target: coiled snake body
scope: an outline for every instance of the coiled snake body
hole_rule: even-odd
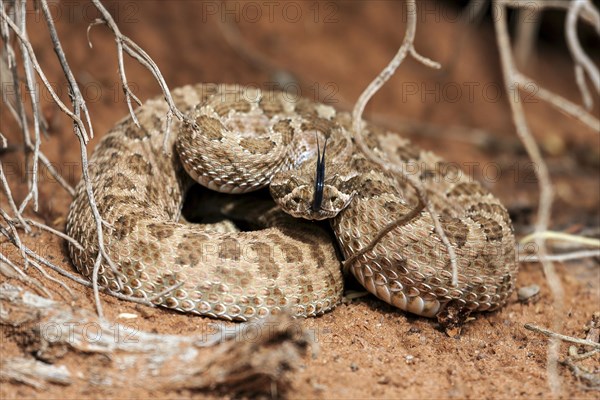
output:
[[[152,99],[135,112],[141,128],[127,118],[118,124],[104,137],[90,158],[90,177],[103,226],[106,251],[117,267],[117,271],[102,263],[99,272],[99,283],[121,293],[148,298],[165,307],[227,319],[244,320],[261,317],[286,308],[295,316],[313,316],[326,312],[340,302],[343,289],[342,266],[329,233],[311,220],[329,218],[347,268],[367,290],[393,306],[422,316],[442,318],[450,309],[464,317],[473,311],[493,310],[503,305],[514,287],[516,271],[514,238],[508,213],[501,203],[478,184],[428,151],[421,150],[396,134],[366,123],[363,134],[368,145],[381,158],[401,165],[420,179],[458,256],[458,285],[452,286],[452,272],[447,251],[434,229],[434,223],[409,184],[383,170],[357,150],[350,135],[350,116],[327,106],[279,92],[266,92],[238,86],[202,84],[175,89],[172,94],[178,108],[187,112],[193,124],[174,122],[167,152],[162,150],[168,107],[162,99]],[[246,217],[262,230],[240,232],[231,224],[191,224],[179,217],[184,196],[192,181],[190,177],[213,190],[240,194],[268,186],[277,205],[249,207]],[[68,214],[67,233],[82,244],[84,252],[69,244],[71,259],[81,273],[91,278],[98,251],[96,227],[82,181]],[[175,285],[175,289],[155,298],[160,293]]]

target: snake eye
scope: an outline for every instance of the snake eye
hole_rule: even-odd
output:
[[[297,204],[299,204],[301,200],[300,197],[296,196],[292,198],[292,201]]]

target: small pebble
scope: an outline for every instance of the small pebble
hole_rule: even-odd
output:
[[[117,319],[133,319],[138,318],[138,316],[137,314],[129,313],[120,313],[119,315],[118,313]]]
[[[533,284],[533,285],[523,287],[519,288],[517,293],[518,299],[521,302],[526,302],[533,298],[534,297],[539,294],[540,288],[538,285]]]
[[[351,371],[355,372],[356,371],[359,369],[358,365],[355,363],[351,363],[350,367]]]
[[[390,382],[390,378],[386,376],[383,376],[379,378],[377,382],[379,384],[385,385],[389,383]]]

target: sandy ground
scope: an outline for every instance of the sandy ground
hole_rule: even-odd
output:
[[[369,296],[353,300],[318,318],[301,322],[314,333],[320,349],[318,356],[305,358],[299,370],[291,374],[290,398],[547,398],[550,394],[546,376],[547,339],[524,328],[525,322],[547,327],[560,318],[564,334],[585,338],[584,327],[600,307],[600,272],[597,259],[556,265],[565,292],[564,313],[558,316],[553,309],[553,299],[538,263],[521,264],[517,287],[538,284],[542,288],[539,297],[524,305],[513,294],[507,306],[498,312],[479,315],[464,328],[460,338],[448,338],[434,321],[405,314]],[[123,32],[145,48],[159,65],[170,87],[197,82],[237,82],[265,87],[292,74],[288,89],[348,110],[361,91],[395,53],[404,31],[405,17],[401,2],[293,2],[270,6],[259,2],[245,3],[128,1],[109,5]],[[483,181],[509,207],[519,238],[532,230],[538,194],[532,167],[516,138],[501,81],[492,28],[489,22],[475,28],[460,25],[455,11],[430,2],[420,16],[417,34],[417,50],[445,65],[443,72],[431,70],[409,59],[367,107],[367,116],[397,129],[421,145],[457,163]],[[575,232],[600,225],[599,202],[600,136],[534,99],[525,99],[528,119],[547,159],[557,189],[552,228]],[[94,48],[87,47],[86,26],[97,16],[83,3],[56,5],[57,28],[73,71],[85,90],[97,135],[89,147],[90,151],[105,131],[127,113],[117,74],[115,44],[111,33],[103,26],[93,27],[89,35]],[[90,385],[52,386],[41,392],[27,386],[2,382],[0,389],[1,398],[84,398],[211,397],[216,394],[195,391],[151,392],[133,384],[128,391],[109,391]],[[205,329],[210,320],[160,309],[145,308],[101,295],[109,320],[124,312],[139,314],[134,323],[140,330],[187,335]],[[43,149],[73,185],[80,179],[78,145],[69,124],[43,93],[50,130]],[[526,70],[551,89],[577,102],[569,56],[562,43],[551,45],[542,44]],[[40,211],[27,213],[62,231],[70,197],[44,171],[40,185]],[[66,87],[46,36],[46,26],[32,12],[29,31],[41,64],[67,101]],[[46,233],[24,236],[25,243],[63,268],[72,270],[63,241]],[[133,61],[127,59],[126,68],[130,84],[143,100],[160,91],[149,73]],[[229,46],[217,22],[237,11],[244,51],[260,55],[262,62]],[[2,154],[2,163],[18,201],[27,193],[21,177],[24,165],[17,153]],[[598,398],[598,392],[590,392],[564,367],[560,367],[564,398]],[[0,326],[1,356],[23,354],[16,341]],[[72,305],[93,309],[91,291],[66,280],[77,296]],[[0,129],[14,145],[20,143],[12,120],[3,105]],[[0,237],[2,253],[18,261],[18,253]],[[73,370],[80,368],[81,359],[69,358],[60,361]],[[403,122],[419,122],[421,127],[402,129]],[[59,294],[60,288],[47,281],[47,286]],[[568,345],[562,345],[560,354],[565,355]],[[449,129],[457,125],[473,129]]]

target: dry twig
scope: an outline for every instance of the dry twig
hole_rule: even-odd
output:
[[[367,103],[371,98],[393,75],[408,54],[426,66],[437,69],[441,67],[439,63],[419,54],[414,47],[414,40],[416,32],[416,18],[417,8],[414,0],[406,0],[407,24],[404,40],[397,53],[391,61],[367,87],[359,97],[352,112],[353,126],[353,135],[360,150],[370,159],[377,163],[386,171],[398,174],[414,188],[420,200],[427,210],[431,217],[437,233],[447,250],[452,270],[452,284],[457,287],[458,281],[458,271],[455,251],[444,231],[436,212],[428,199],[425,191],[419,179],[408,173],[402,166],[388,163],[375,154],[365,143],[362,134],[364,126],[362,116]]]
[[[591,347],[594,349],[600,349],[600,343],[592,342],[587,340],[575,338],[573,337],[564,335],[557,333],[545,328],[539,327],[533,324],[525,324],[524,327],[529,330],[539,333],[543,334],[549,337],[558,339],[563,341],[582,345]]]
[[[104,261],[119,276],[117,268],[105,251],[102,227],[106,225],[98,212],[88,172],[89,168],[86,146],[93,133],[90,115],[61,45],[47,1],[41,0],[40,7],[49,30],[50,39],[69,86],[69,92],[73,107],[72,111],[62,102],[51,86],[38,62],[34,51],[27,37],[27,31],[25,23],[25,0],[19,0],[15,2],[0,0],[0,32],[3,42],[7,62],[2,64],[2,68],[10,70],[15,91],[14,101],[8,103],[10,109],[22,131],[26,151],[33,153],[33,170],[29,182],[30,191],[18,208],[14,199],[4,172],[0,166],[0,179],[1,187],[5,194],[13,216],[4,218],[8,225],[1,231],[21,252],[26,268],[31,250],[24,247],[15,230],[17,226],[30,232],[29,221],[23,215],[30,200],[34,199],[34,207],[37,207],[37,197],[38,161],[48,169],[53,177],[73,196],[76,192],[53,167],[39,148],[41,142],[39,132],[43,121],[40,115],[33,71],[35,71],[56,104],[74,123],[74,131],[79,140],[82,165],[82,178],[90,207],[95,220],[98,239],[98,254],[96,258],[92,285],[98,315],[103,315],[97,282],[97,272]],[[169,107],[167,118],[167,131],[164,142],[167,143],[171,118],[174,114],[178,119],[183,120],[184,116],[175,106],[166,83],[157,66],[147,53],[128,37],[122,35],[110,14],[98,0],[91,0],[102,16],[100,23],[107,24],[114,33],[117,45],[119,73],[130,113],[137,123],[131,99],[140,105],[141,103],[129,88],[124,68],[124,51],[146,67],[155,77],[164,94]],[[15,53],[11,46],[11,34],[15,35],[19,43],[25,71],[28,91],[31,95],[33,113],[34,141],[30,139],[28,120],[19,87]],[[30,222],[35,225],[74,243],[73,239],[39,222]],[[37,261],[48,267],[51,263],[40,257]],[[80,118],[83,111],[85,123]],[[88,281],[75,279],[80,283]],[[3,147],[7,146],[3,137]],[[72,275],[62,271],[63,275]]]
[[[169,108],[167,115],[164,143],[164,151],[169,151],[166,147],[170,134],[171,121],[173,116],[177,117],[181,121],[186,119],[183,113],[176,107],[166,83],[157,65],[147,53],[131,39],[121,33],[116,23],[104,6],[97,0],[91,0],[95,7],[100,11],[102,18],[99,22],[104,23],[113,31],[117,45],[117,51],[119,63],[119,70],[124,89],[132,117],[137,126],[139,124],[131,107],[131,96],[138,102],[139,102],[127,86],[127,80],[124,72],[123,59],[123,50],[147,68],[155,78],[162,91]]]
[[[57,382],[57,373],[60,378],[57,383],[89,385],[93,383],[108,388],[140,387],[153,390],[190,389],[216,389],[233,394],[271,393],[274,388],[279,394],[286,390],[290,371],[296,369],[310,342],[308,335],[297,323],[285,314],[272,319],[239,325],[232,331],[217,325],[200,334],[187,336],[165,335],[143,332],[135,327],[109,323],[82,309],[73,309],[68,305],[40,297],[24,290],[7,284],[0,284],[0,324],[10,327],[24,339],[26,354],[35,354],[37,359],[52,363],[55,368],[39,370],[34,359],[5,359],[0,366],[0,378],[25,382],[35,387],[43,387],[46,382]],[[72,372],[59,361],[68,354],[81,360],[81,368]],[[101,370],[88,361],[90,353],[106,355],[106,362]],[[48,326],[69,329],[59,334],[47,334]],[[32,368],[25,372],[18,366],[24,362]],[[247,340],[250,335],[254,340]]]
[[[27,38],[26,33],[21,30],[11,19],[2,6],[0,9],[0,16],[3,22],[5,22],[23,45],[23,51],[28,54],[33,68],[40,78],[54,101],[65,114],[75,122],[75,132],[79,140],[81,153],[82,165],[82,172],[89,203],[96,223],[98,239],[99,250],[95,265],[99,265],[104,259],[118,276],[117,268],[107,254],[104,248],[104,243],[102,227],[102,220],[96,206],[90,180],[88,173],[88,166],[86,144],[86,137],[90,137],[86,133],[86,128],[79,116],[73,113],[58,97],[38,62],[33,48]],[[96,287],[96,304],[99,315],[103,314]],[[19,213],[25,211],[20,209]]]
[[[587,383],[589,389],[596,390],[600,390],[600,378],[597,367],[590,370],[584,367],[581,362],[594,356],[600,353],[600,344],[597,339],[600,334],[600,313],[595,313],[592,318],[588,327],[589,329],[586,339],[582,339],[561,334],[552,331],[532,324],[525,324],[524,327],[529,330],[543,334],[557,341],[561,341],[576,344],[583,347],[579,349],[575,346],[569,346],[568,357],[558,362],[568,367],[576,378]]]
[[[520,90],[525,90],[533,81],[519,72],[515,65],[512,54],[506,19],[507,6],[520,7],[535,7],[539,10],[549,7],[568,7],[570,12],[574,13],[575,17],[579,16],[600,27],[600,18],[592,5],[586,0],[576,1],[577,5],[568,5],[564,2],[546,1],[523,1],[495,0],[493,16],[505,85],[505,89],[509,96],[513,120],[518,135],[531,159],[537,167],[536,174],[539,183],[540,195],[535,233],[535,241],[538,247],[538,256],[544,270],[545,275],[554,297],[554,309],[557,315],[563,315],[564,296],[562,286],[553,264],[548,255],[544,234],[548,230],[553,199],[553,188],[548,170],[537,145],[529,129],[521,101]],[[584,110],[561,97],[547,90],[537,90],[537,96],[592,127],[597,130],[597,125],[593,125],[597,120]],[[558,359],[559,341],[552,337],[548,350],[548,360],[547,367],[549,384],[553,393],[557,395],[561,390],[560,378],[558,374]],[[575,50],[576,63],[582,65],[586,64],[584,57]],[[561,318],[554,318],[554,330],[561,330]],[[577,47],[576,32],[568,32],[573,37],[571,45]],[[571,20],[566,27],[567,32],[575,28],[575,24]],[[594,82],[594,72],[591,68],[588,72]],[[575,11],[571,10],[576,7]]]

